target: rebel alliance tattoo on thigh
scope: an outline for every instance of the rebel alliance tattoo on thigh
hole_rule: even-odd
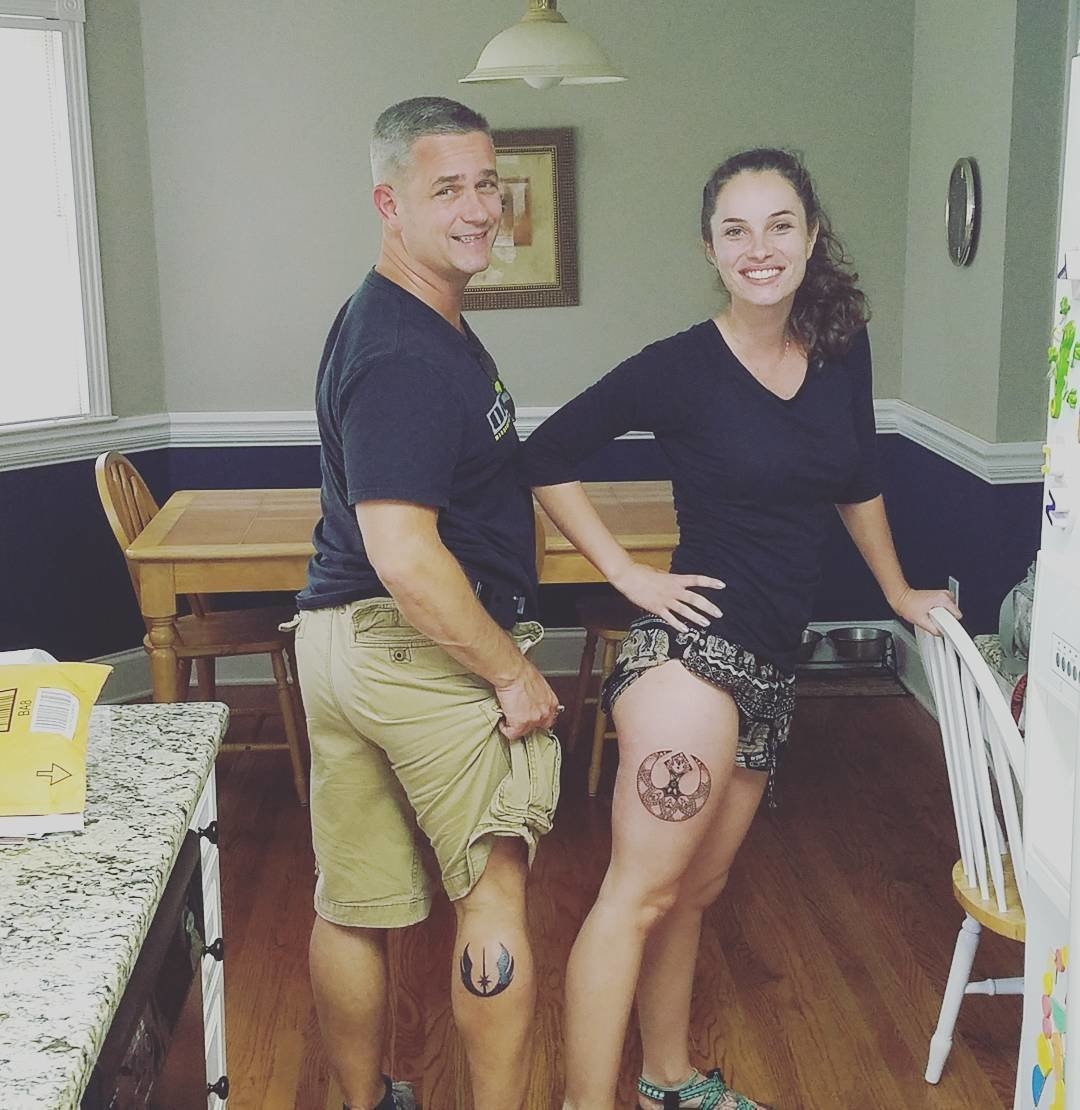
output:
[[[497,978],[493,981],[492,977],[488,972],[486,960],[486,948],[481,950],[481,962],[479,981],[474,982],[473,975],[474,965],[469,953],[469,947],[466,943],[460,959],[460,973],[463,984],[468,991],[477,997],[492,998],[503,992],[512,982],[514,971],[514,960],[506,948],[500,942],[498,955],[495,961],[495,970]]]
[[[693,817],[703,808],[711,790],[711,776],[704,762],[696,756],[668,750],[662,750],[647,755],[638,769],[636,784],[641,803],[650,814],[664,821],[679,822]],[[682,783],[694,770],[696,764],[698,779],[696,787],[692,792],[684,791]],[[657,762],[661,762],[666,772],[666,780],[655,771]]]

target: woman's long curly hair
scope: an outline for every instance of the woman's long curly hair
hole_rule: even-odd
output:
[[[743,172],[777,172],[791,184],[803,204],[808,229],[818,226],[817,240],[807,264],[805,276],[796,293],[788,325],[789,332],[804,348],[811,359],[840,356],[847,351],[854,336],[870,317],[867,298],[857,285],[858,274],[851,269],[851,262],[819,202],[809,174],[798,155],[785,150],[770,148],[757,148],[735,154],[727,159],[712,172],[704,188],[701,216],[701,231],[704,242],[712,248],[711,221],[715,211],[718,192],[734,177]]]

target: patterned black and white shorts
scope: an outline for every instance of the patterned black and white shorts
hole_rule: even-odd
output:
[[[788,740],[794,708],[795,674],[783,671],[749,651],[721,637],[693,628],[682,634],[658,617],[647,613],[633,621],[623,643],[614,668],[602,691],[602,705],[608,713],[619,696],[645,671],[670,660],[679,660],[688,671],[729,692],[739,710],[739,730],[735,761],[737,767],[769,773],[769,804],[774,805],[774,779],[780,755]]]

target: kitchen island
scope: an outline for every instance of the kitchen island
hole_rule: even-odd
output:
[[[94,1070],[123,1000],[131,1012],[133,999],[124,995],[153,923],[159,934],[160,907],[180,858],[189,859],[203,920],[192,973],[201,988],[207,1074],[224,1075],[223,982],[219,940],[216,957],[210,946],[221,936],[214,763],[229,718],[226,707],[212,702],[164,705],[98,706],[92,713],[88,746],[85,827],[83,833],[60,833],[0,848],[0,1082],[3,1110],[67,1110],[78,1106],[98,1077]],[[208,1092],[208,1105],[220,1105],[219,1096]]]

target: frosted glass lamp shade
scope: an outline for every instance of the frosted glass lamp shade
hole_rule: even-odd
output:
[[[472,72],[459,80],[463,83],[523,80],[534,88],[544,88],[559,84],[584,84],[617,82],[627,79],[618,72],[589,35],[570,26],[554,7],[555,0],[530,0],[530,9],[520,21],[497,35],[485,46]]]

